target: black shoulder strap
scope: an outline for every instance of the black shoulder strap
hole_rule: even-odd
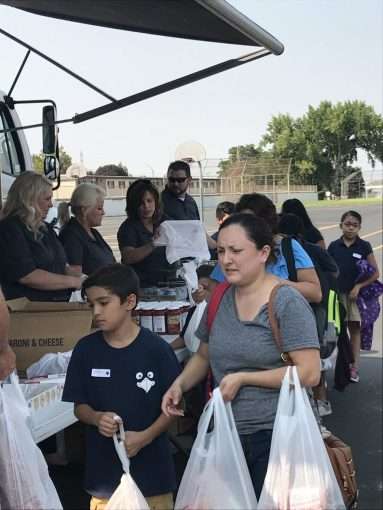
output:
[[[290,281],[297,282],[297,271],[295,266],[295,262],[292,245],[292,237],[283,237],[281,243],[281,249],[282,253],[285,258],[287,265],[288,273]]]

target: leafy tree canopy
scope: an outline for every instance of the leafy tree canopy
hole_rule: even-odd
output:
[[[307,113],[300,118],[294,119],[288,115],[280,115],[274,116],[268,125],[267,130],[258,147],[259,150],[266,149],[276,158],[292,158],[291,178],[293,182],[300,183],[309,178],[318,185],[319,189],[328,189],[339,194],[341,181],[356,169],[352,165],[357,159],[357,149],[364,149],[372,165],[375,165],[376,160],[383,161],[383,117],[375,112],[373,108],[360,101],[349,101],[333,105],[330,101],[324,101],[316,108],[309,106]]]
[[[66,152],[63,146],[59,146],[60,173],[65,174],[67,170],[72,163],[72,159],[70,155]],[[33,154],[32,157],[33,166],[36,171],[43,172],[44,156],[42,151],[38,154]]]
[[[125,166],[120,162],[118,165],[114,164],[109,164],[101,166],[97,169],[95,173],[96,175],[107,176],[128,176],[128,170],[126,166]]]
[[[255,144],[250,144],[246,145],[235,146],[231,147],[228,152],[228,159],[220,161],[219,166],[220,169],[219,174],[221,176],[225,176],[229,168],[232,166],[233,162],[242,160],[254,157],[259,155],[259,150],[255,148]]]

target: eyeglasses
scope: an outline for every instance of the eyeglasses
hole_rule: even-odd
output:
[[[168,177],[168,181],[172,183],[183,183],[189,178],[185,177]]]

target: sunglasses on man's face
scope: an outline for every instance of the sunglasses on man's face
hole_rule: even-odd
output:
[[[168,177],[168,181],[172,183],[184,183],[187,179],[187,177]]]

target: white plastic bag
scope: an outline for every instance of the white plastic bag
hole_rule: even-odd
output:
[[[257,505],[256,498],[232,412],[230,403],[224,403],[219,388],[215,388],[211,399],[206,406],[201,416],[198,427],[198,434],[192,449],[179,489],[175,505],[175,510],[254,510]],[[209,432],[209,424],[214,417],[213,430]]]
[[[36,362],[27,368],[26,372],[28,379],[56,374],[62,374],[66,373],[72,353],[72,351],[67,351],[63,353],[48,353],[43,356]]]
[[[195,334],[196,331],[200,323],[203,314],[207,304],[206,301],[204,301],[198,304],[197,304],[186,330],[184,334],[184,338],[185,344],[189,351],[195,353],[198,349],[200,344],[200,340]]]
[[[296,367],[289,367],[282,383],[272,438],[268,469],[259,501],[258,510],[339,510],[345,508],[340,490],[306,392],[301,386]]]
[[[0,493],[1,509],[6,510],[62,510],[62,506],[54,486],[50,478],[45,460],[40,450],[35,444],[28,424],[29,416],[29,409],[21,390],[17,376],[13,374],[10,377],[11,383],[0,386]]]
[[[81,290],[74,290],[76,291],[72,291],[69,301],[70,302],[85,302],[84,298],[82,297]]]
[[[203,223],[198,220],[179,220],[175,221],[172,220],[163,222],[159,227],[158,234],[154,242],[157,246],[166,245],[166,258],[170,264],[182,258],[189,257],[193,257],[200,261],[210,260],[210,254],[207,243],[206,232]]]
[[[124,441],[125,437],[125,434],[122,422],[121,420],[119,423],[119,437],[114,433],[113,439],[117,453],[122,464],[124,472],[119,485],[107,503],[105,510],[149,510],[149,507],[144,497],[129,473],[130,467],[130,462],[126,452]]]

